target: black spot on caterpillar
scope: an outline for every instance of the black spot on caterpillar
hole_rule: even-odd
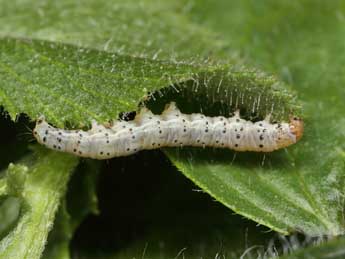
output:
[[[303,136],[303,120],[292,116],[289,122],[270,123],[268,115],[264,120],[256,122],[241,119],[238,111],[231,117],[208,117],[198,113],[182,114],[172,101],[161,115],[155,115],[146,108],[142,108],[132,121],[117,121],[107,127],[92,121],[92,128],[88,131],[64,130],[50,126],[43,117],[39,118],[33,133],[38,142],[54,150],[58,146],[58,150],[89,158],[102,159],[129,155],[144,149],[154,149],[162,147],[179,147],[184,146],[229,148],[238,151],[270,152],[296,143]]]

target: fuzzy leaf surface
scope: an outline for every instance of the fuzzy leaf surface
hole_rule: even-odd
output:
[[[217,40],[210,31],[215,30],[212,25],[202,26],[192,21],[197,15],[189,17],[188,10],[180,13],[175,10],[182,7],[168,2],[156,5],[148,1],[138,5],[131,1],[121,4],[87,1],[82,4],[70,4],[64,1],[37,6],[23,0],[18,11],[8,4],[4,4],[1,35],[36,40],[30,41],[6,38],[0,42],[0,101],[11,115],[23,112],[34,118],[43,113],[51,123],[62,127],[67,122],[75,126],[84,126],[94,119],[102,122],[117,117],[119,112],[135,110],[138,103],[147,93],[177,84],[187,90],[164,93],[167,101],[181,98],[181,109],[187,111],[202,111],[208,114],[227,114],[235,109],[235,99],[245,115],[253,109],[259,118],[272,111],[275,119],[285,119],[297,109],[294,97],[284,84],[259,73],[226,65],[198,61],[190,62],[191,57],[199,56],[222,60],[229,53],[222,48],[227,42]],[[236,212],[283,233],[299,230],[311,234],[343,234],[343,203],[341,199],[343,191],[343,152],[339,149],[331,149],[342,141],[343,135],[329,142],[319,137],[326,134],[326,128],[315,127],[316,121],[312,120],[311,109],[306,117],[307,132],[303,142],[296,146],[268,156],[262,166],[263,157],[252,153],[237,155],[233,162],[234,153],[225,151],[215,152],[211,150],[186,152],[168,152],[168,156],[182,172],[218,200]],[[246,38],[219,30],[222,35],[227,35],[238,44],[251,42]],[[252,18],[245,16],[248,6],[244,5],[233,9],[242,12],[242,17],[255,23],[260,16]],[[302,92],[303,88],[299,88],[305,101],[310,101],[314,93]],[[225,29],[234,22],[230,18],[222,20]],[[330,116],[337,115],[339,107],[328,110]],[[113,16],[122,18],[116,24],[122,26],[114,26]],[[338,117],[329,123],[334,129]],[[32,13],[37,19],[26,16],[24,12]],[[118,52],[116,54],[103,52],[99,49]],[[41,40],[51,40],[65,43],[52,43]],[[93,26],[87,26],[81,21],[90,22]],[[277,42],[290,42],[285,38]],[[255,103],[260,103],[260,107],[256,108]],[[212,14],[206,7],[205,12]],[[269,27],[271,21],[265,21]],[[216,92],[220,85],[221,92]],[[65,16],[60,15],[62,9]]]
[[[259,166],[259,158],[254,164],[240,154],[231,165],[224,155],[214,157],[214,161],[207,160],[197,163],[192,156],[183,161],[179,159],[175,161],[179,168],[188,176],[196,181],[216,197],[226,199],[222,201],[239,213],[247,216],[282,233],[297,230],[313,235],[340,235],[345,233],[344,215],[345,171],[344,163],[345,159],[345,125],[343,115],[345,107],[343,86],[345,82],[344,71],[344,22],[343,15],[344,5],[343,1],[307,1],[278,2],[269,0],[257,2],[249,1],[221,1],[216,4],[211,1],[196,1],[190,14],[195,22],[219,34],[244,56],[247,57],[247,62],[263,69],[279,75],[281,79],[293,85],[303,102],[305,126],[305,135],[299,144],[280,153],[267,155],[263,166]],[[214,184],[215,188],[209,188],[211,180]]]
[[[21,163],[15,164],[11,164],[6,172],[6,180],[7,184],[5,194],[17,197],[21,202],[20,215],[14,227],[0,242],[0,258],[31,258],[35,259],[40,257],[45,245],[47,236],[52,226],[59,203],[66,189],[67,182],[72,171],[77,163],[78,159],[69,155],[53,152],[48,152],[42,149],[35,154],[24,158]]]

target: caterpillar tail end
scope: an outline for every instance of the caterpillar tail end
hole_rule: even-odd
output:
[[[37,124],[40,124],[45,121],[45,116],[42,115],[38,117],[36,121]]]

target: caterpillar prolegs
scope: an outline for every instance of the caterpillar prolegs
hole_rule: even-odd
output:
[[[289,122],[277,123],[270,123],[268,115],[263,121],[254,122],[242,119],[238,110],[232,117],[226,118],[221,116],[217,117],[208,117],[202,114],[183,114],[172,101],[161,115],[155,115],[146,108],[142,108],[133,121],[116,121],[112,125],[104,126],[92,121],[92,127],[89,131],[73,130],[64,130],[52,127],[41,116],[37,121],[33,133],[38,142],[51,149],[71,153],[79,156],[100,159],[108,159],[113,157],[126,156],[142,150],[156,149],[163,147],[179,147],[186,146],[227,148],[240,151],[270,152],[296,143],[303,136],[303,120],[292,116]]]

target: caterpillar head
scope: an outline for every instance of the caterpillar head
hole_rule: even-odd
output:
[[[304,126],[303,120],[297,117],[291,117],[290,120],[289,127],[290,131],[296,138],[296,142],[303,136]]]
[[[304,128],[303,122],[304,121],[299,118],[295,117],[290,117],[290,119],[289,123],[287,123],[277,124],[278,135],[278,139],[277,142],[278,148],[281,148],[286,147],[295,143],[302,137]]]

